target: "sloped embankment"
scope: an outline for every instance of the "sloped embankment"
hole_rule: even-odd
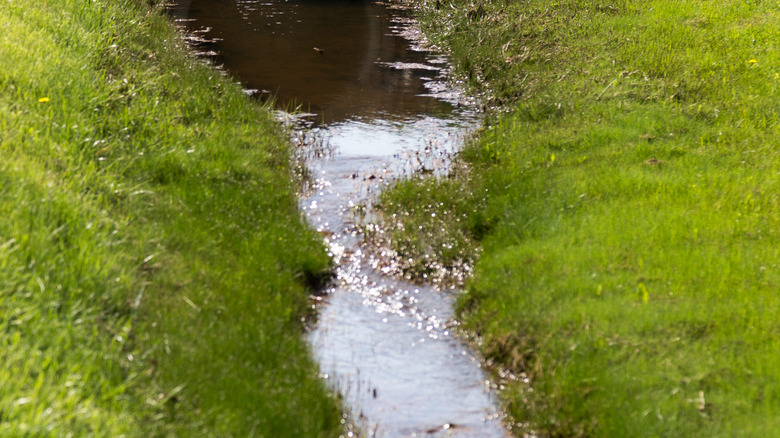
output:
[[[300,330],[307,305],[306,284],[316,283],[329,267],[324,249],[300,218],[290,178],[287,140],[265,109],[247,99],[231,80],[191,57],[166,18],[143,1],[26,0],[5,2],[0,11],[0,154],[0,325],[0,431],[4,435],[38,434],[115,436],[156,434],[193,435],[332,436],[340,431],[340,406],[319,380]]]
[[[779,427],[780,321],[778,226],[780,222],[778,112],[780,67],[778,6],[767,2],[543,1],[462,3],[428,2],[421,12],[431,37],[449,48],[463,76],[494,106],[501,108],[461,156],[469,169],[447,179],[406,183],[383,197],[383,207],[401,217],[411,214],[404,238],[448,224],[450,237],[425,232],[413,248],[454,261],[466,254],[469,238],[484,248],[459,310],[466,327],[481,337],[481,350],[489,360],[530,379],[530,388],[516,380],[503,394],[511,416],[542,436],[772,436]],[[454,220],[430,226],[431,213],[446,212]]]

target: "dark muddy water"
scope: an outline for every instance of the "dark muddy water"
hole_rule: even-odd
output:
[[[246,86],[265,96],[275,96],[281,108],[296,108],[319,115],[321,121],[331,123],[359,117],[406,116],[420,114],[447,114],[451,107],[443,101],[422,97],[433,92],[422,78],[435,76],[447,64],[445,60],[428,58],[426,53],[410,49],[409,43],[395,34],[406,20],[381,4],[355,0],[178,0],[177,19],[186,24],[194,25],[192,30],[209,30],[199,34],[205,40],[219,39],[215,43],[202,46],[203,53],[214,55],[216,63],[224,63],[228,70],[237,74]]]
[[[264,97],[274,96],[281,109],[297,108],[310,115],[303,118],[286,117],[298,121],[295,136],[312,176],[300,204],[310,223],[323,234],[337,266],[337,279],[318,302],[318,322],[308,336],[324,377],[343,394],[353,420],[367,436],[398,437],[448,436],[471,437],[507,437],[489,384],[477,358],[453,333],[452,304],[455,291],[417,285],[384,274],[393,270],[388,262],[365,247],[357,211],[364,212],[377,192],[394,179],[424,170],[446,171],[450,154],[460,147],[463,137],[479,125],[479,116],[467,100],[448,85],[446,58],[424,49],[407,11],[396,3],[361,1],[293,0],[180,0],[172,15],[189,29],[196,47]]]

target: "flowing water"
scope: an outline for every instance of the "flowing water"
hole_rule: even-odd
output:
[[[480,123],[473,105],[447,84],[447,59],[420,46],[420,36],[406,10],[395,3],[349,0],[180,0],[173,10],[173,18],[189,27],[191,41],[201,52],[239,78],[245,87],[261,97],[274,96],[279,107],[302,111],[306,117],[298,117],[296,140],[302,144],[311,178],[300,202],[309,222],[324,235],[337,269],[335,282],[319,297],[317,322],[308,336],[323,375],[342,395],[354,421],[370,436],[395,437],[451,436],[472,437],[507,437],[490,385],[476,357],[453,332],[452,305],[455,291],[417,285],[387,274],[391,269],[386,259],[365,248],[359,218],[379,190],[394,179],[422,171],[446,171],[450,154],[459,147],[464,137]]]

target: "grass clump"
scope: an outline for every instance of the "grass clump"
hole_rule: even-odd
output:
[[[484,203],[455,177],[436,179],[424,176],[395,182],[391,189],[380,192],[379,201],[375,207],[382,221],[381,233],[366,231],[367,240],[380,248],[389,249],[395,260],[387,265],[394,266],[400,275],[410,280],[420,280],[434,283],[441,287],[454,287],[462,284],[470,273],[479,253],[479,247],[476,243],[482,224],[479,213]],[[462,179],[468,176],[464,173],[459,175]]]
[[[307,287],[325,277],[329,262],[321,244],[299,215],[290,176],[287,138],[264,108],[248,100],[234,82],[189,55],[166,16],[143,1],[26,0],[6,2],[0,10],[0,155],[0,325],[0,362],[0,435],[112,436],[143,435],[206,436],[335,436],[341,432],[339,403],[320,380],[302,335],[302,318],[308,310]]]
[[[771,436],[778,428],[780,364],[779,227],[780,152],[777,102],[780,97],[779,6],[765,2],[539,1],[485,1],[477,3],[428,2],[419,10],[431,40],[448,48],[462,75],[496,112],[460,156],[470,169],[466,178],[401,184],[391,213],[423,220],[428,213],[399,207],[440,203],[447,189],[453,210],[466,214],[452,234],[466,234],[480,242],[484,250],[458,307],[466,328],[481,336],[480,349],[487,358],[530,379],[530,387],[516,381],[502,395],[513,419],[542,436]]]

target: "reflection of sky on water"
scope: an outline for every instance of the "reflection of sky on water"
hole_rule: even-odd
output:
[[[314,180],[310,196],[300,201],[309,221],[316,229],[326,231],[326,241],[337,264],[337,278],[319,308],[318,324],[309,337],[322,371],[333,385],[339,389],[358,423],[365,427],[369,436],[395,437],[400,436],[506,437],[493,396],[477,359],[452,332],[452,294],[383,275],[383,271],[393,271],[392,267],[362,246],[354,207],[367,202],[389,181],[407,174],[421,165],[415,159],[429,160],[424,165],[445,169],[451,152],[462,143],[463,135],[478,126],[478,118],[463,113],[461,118],[445,119],[423,115],[403,120],[346,121],[320,128],[318,135],[334,149],[334,155],[309,163]]]

